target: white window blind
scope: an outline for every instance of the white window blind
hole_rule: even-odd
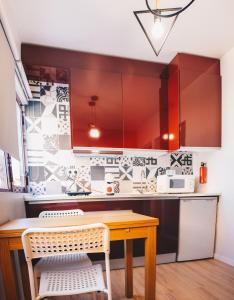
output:
[[[13,58],[10,49],[3,31],[2,27],[0,25],[0,149],[8,153],[15,158],[19,160],[18,138],[17,129],[16,101],[15,75],[15,67]]]

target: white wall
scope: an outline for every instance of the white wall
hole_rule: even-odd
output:
[[[201,191],[221,192],[222,194],[220,200],[218,212],[217,235],[216,249],[215,257],[234,266],[234,186],[233,181],[234,175],[233,170],[234,172],[234,48],[222,57],[221,62],[222,88],[222,149],[217,151],[195,154],[197,163],[196,170],[198,170],[198,163],[201,161],[207,161],[208,165],[208,183],[204,186],[200,186]]]
[[[21,193],[1,192],[0,195],[0,224],[2,224],[8,221],[16,218],[20,218],[25,217],[25,210],[24,205],[23,194]]]

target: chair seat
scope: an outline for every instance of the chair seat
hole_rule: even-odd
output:
[[[60,296],[67,295],[71,295],[85,293],[99,291],[106,291],[101,265],[92,265],[92,266],[79,269],[75,270],[68,270],[46,271],[42,272],[40,282],[39,295],[41,298],[46,297]]]
[[[44,257],[39,260],[34,267],[34,271],[37,278],[40,277],[41,272],[46,271],[64,270],[62,269],[70,270],[75,270],[78,268],[80,268],[92,266],[92,263],[87,254],[83,253],[73,253],[75,254],[70,254],[62,255],[58,256]]]

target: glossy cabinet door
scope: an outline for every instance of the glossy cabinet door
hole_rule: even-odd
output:
[[[72,138],[73,147],[100,147],[123,148],[123,127],[122,104],[122,89],[121,74],[119,73],[74,68],[71,69],[71,116]],[[93,124],[100,132],[100,138],[90,138],[89,131]],[[97,98],[95,107],[90,106],[89,103],[93,97]]]
[[[179,114],[180,108],[180,82],[179,71],[178,67],[169,67],[168,89],[168,132],[166,136],[165,134],[165,139],[169,140],[168,141],[168,150],[172,150],[170,151],[176,150],[180,148],[180,136],[179,132],[180,112]]]
[[[166,146],[162,142],[162,131],[166,127],[162,125],[167,121],[167,116],[165,110],[165,106],[162,105],[163,98],[162,88],[166,88],[162,84],[160,77],[146,76],[126,74],[122,74],[123,100],[123,117],[124,131],[123,135],[124,139],[124,148],[149,149],[161,149]],[[165,117],[164,122],[162,121],[163,116]]]
[[[169,65],[168,92],[169,120],[169,150],[175,150],[181,147],[221,147],[221,88],[220,65],[219,60],[215,59],[198,56],[183,54],[178,54]]]
[[[204,72],[193,71],[193,70],[182,69],[180,72],[180,145],[188,147],[221,147],[221,79],[219,75],[215,74],[211,74]]]

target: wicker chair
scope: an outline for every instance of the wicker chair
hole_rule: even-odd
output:
[[[34,228],[25,230],[22,236],[22,241],[28,267],[32,300],[38,300],[47,297],[73,295],[91,292],[103,292],[107,294],[108,300],[112,300],[111,291],[109,253],[109,230],[107,226],[100,223],[87,225],[55,228]],[[39,258],[74,254],[77,253],[105,253],[106,280],[107,284],[105,286],[101,265],[94,265],[72,270],[66,268],[66,264],[59,270],[44,270],[41,274],[39,290],[38,290],[33,267],[32,260]]]
[[[42,271],[50,269],[51,271],[54,270],[58,270],[66,264],[66,268],[71,270],[88,266],[92,266],[92,262],[91,261],[86,253],[73,253],[73,254],[57,256],[53,256],[45,257],[41,258],[35,265],[34,269],[36,278],[39,278]],[[77,216],[84,215],[83,211],[79,209],[74,209],[76,210],[71,210],[49,211],[44,211],[39,214],[39,218],[49,218],[58,217]]]
[[[50,211],[43,211],[39,214],[39,218],[47,218],[58,217],[75,216],[84,215],[84,212],[80,209],[76,209],[72,210],[66,210]]]

